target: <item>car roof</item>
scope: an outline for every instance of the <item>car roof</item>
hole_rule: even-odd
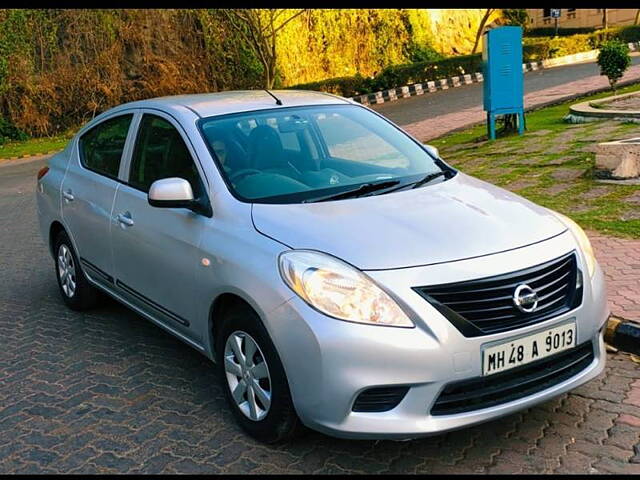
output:
[[[275,99],[264,90],[238,90],[212,93],[179,95],[154,98],[131,102],[121,105],[109,111],[111,113],[121,109],[140,108],[156,108],[162,110],[169,111],[187,108],[201,117],[206,117],[241,112],[298,106],[337,104],[353,104],[354,102],[345,98],[322,92],[299,90],[269,90],[281,101],[282,105],[277,105]]]

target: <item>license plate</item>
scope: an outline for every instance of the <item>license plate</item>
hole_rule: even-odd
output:
[[[574,347],[576,343],[576,325],[574,321],[526,336],[514,339],[495,345],[488,346],[483,349],[483,375],[490,375],[500,372],[544,358],[564,350]]]

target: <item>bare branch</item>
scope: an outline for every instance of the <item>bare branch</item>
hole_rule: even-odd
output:
[[[288,19],[281,24],[281,25],[276,28],[275,27],[274,33],[278,32],[280,30],[285,26],[291,21],[306,11],[308,9],[301,9],[300,11],[293,15]]]

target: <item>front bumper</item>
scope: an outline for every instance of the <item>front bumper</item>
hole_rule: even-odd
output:
[[[286,371],[296,411],[303,422],[309,427],[331,435],[350,438],[385,438],[406,439],[448,431],[483,422],[506,415],[552,398],[591,380],[603,370],[606,356],[602,335],[602,328],[608,316],[604,276],[598,266],[592,279],[585,278],[582,304],[574,310],[537,324],[502,333],[470,338],[465,337],[445,318],[410,288],[417,285],[465,280],[514,271],[547,261],[575,249],[575,244],[569,232],[542,243],[500,254],[437,265],[366,273],[394,296],[410,315],[417,327],[408,329],[350,323],[327,318],[295,297],[269,314],[272,335]],[[483,344],[535,332],[575,317],[577,325],[577,345],[593,341],[594,357],[592,363],[571,378],[531,395],[491,407],[453,415],[430,415],[431,406],[448,383],[481,376],[481,348]],[[395,408],[384,412],[352,412],[352,406],[359,393],[371,387],[410,385],[408,393]],[[579,252],[579,264],[585,265]]]

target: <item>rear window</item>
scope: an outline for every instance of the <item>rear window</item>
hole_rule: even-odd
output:
[[[82,165],[86,168],[111,178],[117,178],[127,135],[134,114],[127,114],[104,121],[87,132],[80,137],[79,145],[80,159]]]

